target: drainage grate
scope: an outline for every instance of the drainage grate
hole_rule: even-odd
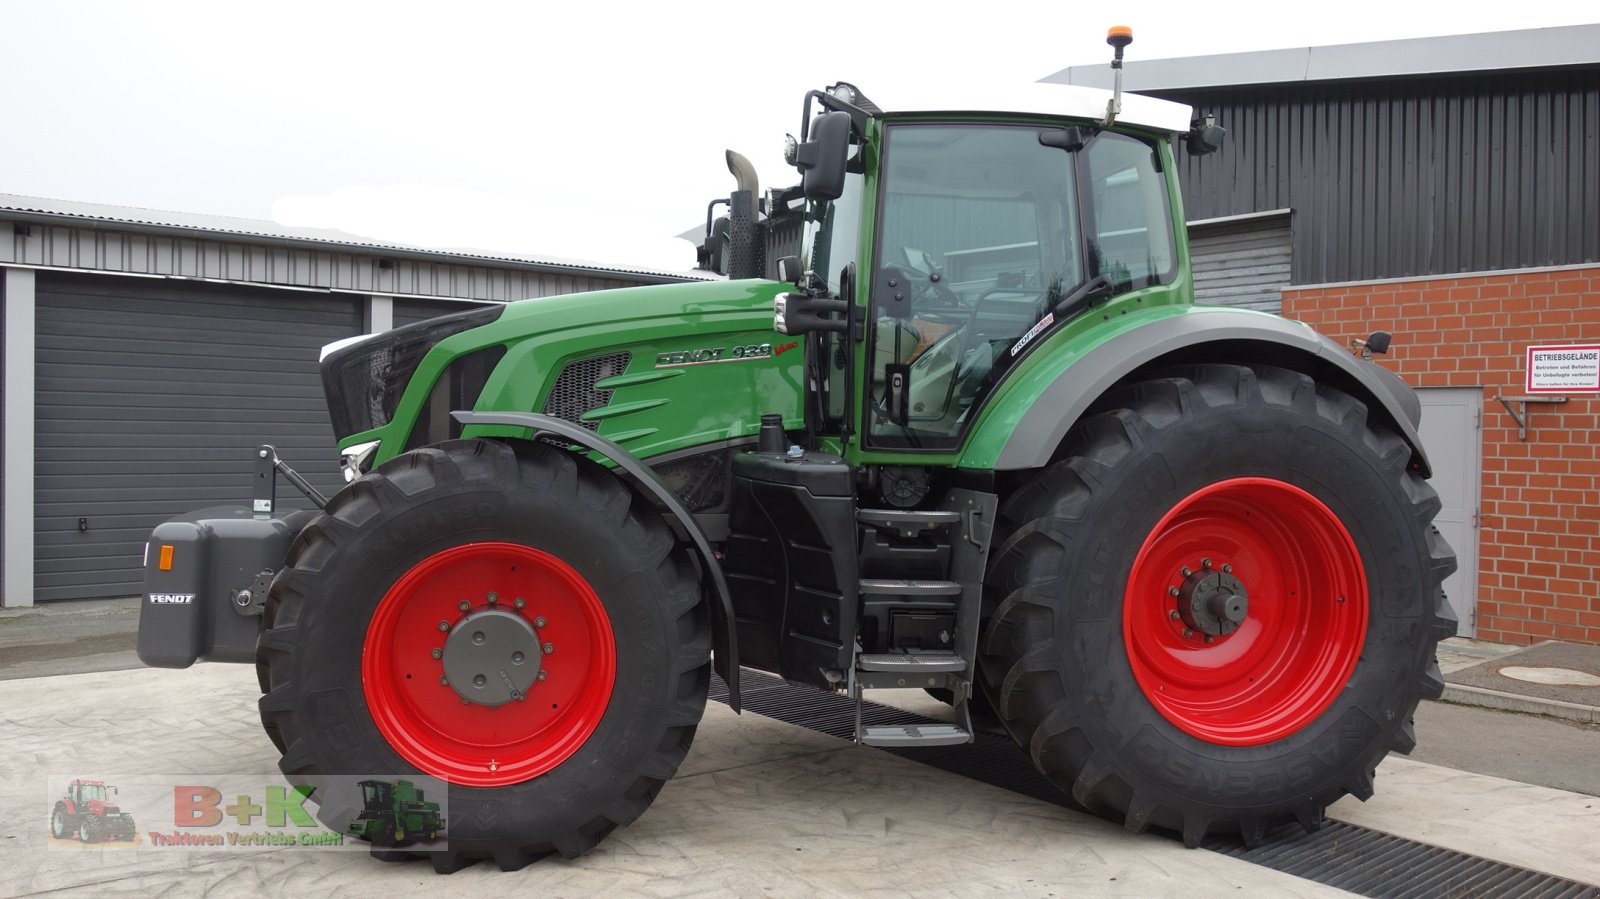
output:
[[[1512,895],[1545,899],[1600,899],[1600,887],[1417,842],[1331,819],[1319,832],[1306,833],[1294,824],[1274,830],[1263,845],[1247,850],[1236,837],[1216,835],[1206,838],[1202,848],[1373,899],[1408,899],[1412,897]],[[1076,810],[1071,798],[1046,781],[1007,737],[980,733],[974,743],[956,747],[884,750],[916,762]],[[854,708],[847,697],[789,685],[775,677],[747,670],[741,673],[743,710],[848,740],[854,733]],[[862,706],[862,724],[908,724],[929,722],[924,716],[867,701]],[[710,698],[725,702],[728,692],[720,678],[713,677]]]

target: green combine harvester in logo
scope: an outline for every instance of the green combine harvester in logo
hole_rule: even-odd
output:
[[[445,827],[438,803],[425,801],[423,791],[409,781],[369,781],[360,782],[364,807],[358,817],[349,824],[349,833],[377,844],[400,845],[419,840],[432,841]]]

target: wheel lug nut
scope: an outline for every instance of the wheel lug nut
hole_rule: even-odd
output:
[[[1201,563],[1203,568],[1207,570],[1211,569],[1213,564],[1209,558],[1203,558]]]
[[[547,642],[543,644],[543,652],[546,654],[550,654],[554,652],[554,647],[553,643]]]
[[[1193,574],[1193,570],[1186,566],[1181,569],[1181,573],[1185,578]]]
[[[450,625],[448,621],[442,620],[437,625],[439,631],[446,632],[450,629]]]
[[[1224,573],[1232,573],[1233,569],[1231,564],[1225,564],[1221,567]]]
[[[526,604],[525,598],[519,597],[515,599],[513,604],[516,609],[520,610],[524,608]]]
[[[518,691],[513,691],[512,698],[517,701],[525,701],[526,697],[525,695]]]
[[[470,601],[463,599],[458,604],[458,608],[462,611],[468,611],[470,608]]]
[[[441,676],[439,679],[439,683],[442,685],[448,686],[449,682],[447,677]]]
[[[1211,644],[1214,643],[1215,639],[1214,635],[1206,635],[1203,641],[1207,644]]]
[[[492,604],[498,602],[498,597],[497,593],[491,592],[487,594],[487,601]]]
[[[548,672],[544,670],[540,670],[537,675],[537,680],[542,681],[546,680],[548,676]]]
[[[1182,635],[1186,638],[1192,638],[1194,635],[1193,629],[1185,628]]]
[[[1169,613],[1169,618],[1173,620],[1177,620],[1181,617],[1179,612],[1176,610],[1170,610]]]
[[[440,648],[434,648],[430,653],[432,658],[436,660],[441,659],[444,651]]]
[[[1176,597],[1180,595],[1180,589],[1174,586],[1173,587],[1169,587],[1167,592],[1169,596]]]
[[[543,629],[547,624],[546,619],[542,616],[537,616],[533,622],[535,629]]]

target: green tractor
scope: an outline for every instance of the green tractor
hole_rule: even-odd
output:
[[[983,718],[1009,733],[1042,773],[1086,809],[1196,845],[1210,832],[1237,834],[1251,844],[1282,821],[1317,828],[1332,801],[1372,795],[1375,769],[1389,751],[1412,749],[1414,707],[1442,690],[1433,650],[1456,626],[1440,586],[1456,562],[1430,523],[1440,507],[1417,431],[1421,404],[1396,376],[1302,324],[1261,312],[1196,305],[1174,154],[1215,150],[1222,130],[1181,104],[1059,85],[896,107],[844,83],[806,94],[800,136],[787,147],[802,184],[763,195],[743,158],[728,154],[738,184],[702,255],[728,279],[540,298],[453,315],[331,345],[320,364],[348,484],[326,501],[262,446],[254,512],[205,511],[160,525],[153,535],[139,649],[147,664],[184,668],[199,658],[257,664],[263,722],[292,781],[308,783],[351,772],[444,779],[453,823],[449,851],[432,854],[440,872],[486,857],[511,870],[552,852],[573,858],[641,815],[686,757],[716,668],[738,710],[741,666],[860,701],[864,690],[928,689],[952,704],[951,724],[857,728],[862,745],[931,747],[967,743]],[[271,484],[281,473],[324,508],[275,517]],[[785,233],[798,233],[799,256],[776,257]]]
[[[387,781],[365,780],[358,783],[362,796],[363,808],[348,827],[348,833],[371,842],[376,846],[402,846],[417,841],[432,841],[444,830],[445,822],[440,813],[440,804],[425,800],[423,791],[407,780]]]

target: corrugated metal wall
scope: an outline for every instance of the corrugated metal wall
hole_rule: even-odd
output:
[[[437,296],[496,301],[605,289],[659,281],[658,277],[610,278],[401,258],[380,263],[381,252],[358,254],[285,246],[255,245],[198,237],[175,237],[74,226],[35,224],[31,236],[0,235],[0,262],[50,267],[175,276],[393,295]]]
[[[1188,218],[1194,220],[1284,208],[1294,209],[1293,283],[1303,284],[1592,262],[1600,260],[1600,67],[1575,70],[1488,74],[1384,81],[1258,86],[1156,93],[1214,113],[1229,133],[1222,151],[1208,157],[1179,156]]]
[[[405,299],[396,299],[393,308],[393,324],[396,328],[444,315],[468,311],[485,304],[431,300]]]

